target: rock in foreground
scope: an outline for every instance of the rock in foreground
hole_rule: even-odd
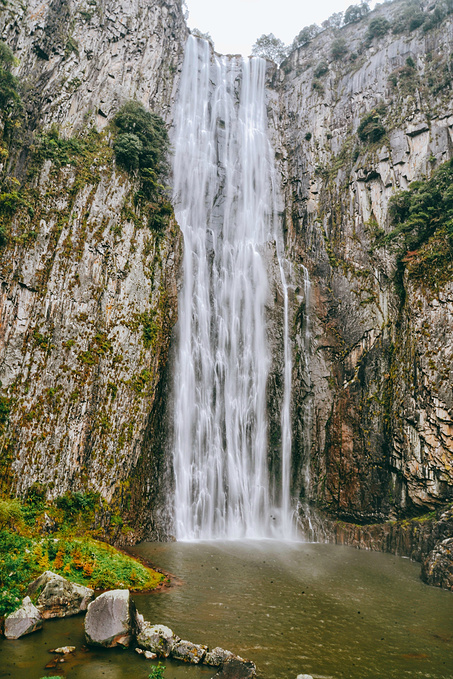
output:
[[[85,620],[85,632],[86,640],[89,645],[103,646],[109,648],[117,646],[128,647],[133,639],[135,633],[136,617],[135,607],[130,597],[129,590],[111,590],[101,595],[89,604]]]
[[[173,644],[171,651],[171,655],[173,658],[194,664],[198,664],[202,663],[208,650],[207,646],[194,644],[188,641],[182,640]]]
[[[453,591],[453,538],[448,538],[437,544],[433,550],[427,556],[422,565],[421,578],[428,584],[438,586]]]
[[[213,650],[207,653],[204,659],[204,664],[216,667],[219,667],[224,664],[226,660],[230,659],[237,658],[233,653],[220,647],[215,647]]]
[[[256,667],[254,663],[249,661],[245,661],[239,658],[231,658],[226,660],[219,671],[212,679],[250,679],[256,676]]]
[[[34,595],[38,594],[36,605],[43,618],[46,619],[71,616],[87,610],[87,606],[94,597],[94,591],[90,588],[79,585],[69,581],[57,574],[50,571],[46,571],[31,583],[28,589],[28,595]]]
[[[7,639],[17,639],[25,635],[29,634],[42,628],[42,617],[39,611],[33,604],[28,596],[23,599],[22,606],[5,618],[4,634]]]
[[[180,641],[180,638],[174,634],[172,630],[164,625],[153,625],[145,621],[139,615],[138,619],[139,623],[139,632],[137,636],[137,645],[144,650],[150,651],[160,657],[168,657],[172,651],[173,646]]]

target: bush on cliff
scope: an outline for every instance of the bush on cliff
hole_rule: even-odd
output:
[[[114,150],[118,164],[128,171],[138,170],[142,183],[142,191],[147,199],[155,196],[161,186],[159,182],[165,175],[168,169],[168,165],[166,156],[169,145],[168,134],[163,120],[156,114],[146,110],[143,105],[136,101],[128,101],[116,114],[113,121],[118,131],[114,144]]]
[[[442,165],[435,171],[430,179],[413,182],[407,191],[400,191],[391,198],[389,214],[394,229],[382,239],[383,243],[389,243],[395,241],[399,244],[399,258],[400,266],[405,268],[411,277],[435,289],[439,286],[453,279],[453,159]]]

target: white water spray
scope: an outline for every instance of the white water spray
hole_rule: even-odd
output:
[[[212,57],[208,43],[190,36],[186,48],[176,120],[174,176],[174,201],[177,219],[184,235],[184,278],[179,304],[179,344],[175,378],[175,449],[174,453],[176,537],[182,539],[292,537],[290,490],[291,432],[290,419],[291,355],[288,328],[288,294],[277,224],[275,170],[272,150],[267,134],[267,116],[265,98],[265,60]],[[267,386],[271,359],[266,330],[266,306],[270,289],[264,256],[276,249],[284,298],[284,389],[282,409],[281,490],[274,496],[268,470],[267,414]]]

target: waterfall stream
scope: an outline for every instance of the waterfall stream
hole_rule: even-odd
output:
[[[274,155],[268,137],[265,92],[265,60],[212,56],[209,43],[190,36],[187,44],[176,116],[174,174],[174,201],[177,219],[184,236],[184,277],[179,303],[179,342],[175,374],[174,451],[176,538],[187,539],[291,537],[293,529],[290,495],[291,425],[290,421],[291,351],[288,329],[288,289],[276,208],[277,188]],[[268,467],[268,382],[272,359],[266,319],[271,290],[268,261],[277,261],[278,285],[282,295],[283,357],[281,412],[281,447],[278,479],[271,479]]]

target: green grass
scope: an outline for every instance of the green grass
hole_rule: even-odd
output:
[[[111,546],[92,537],[90,530],[98,498],[95,494],[68,493],[52,504],[45,501],[38,488],[28,496],[28,501],[21,505],[18,500],[0,500],[0,616],[6,615],[16,609],[25,595],[29,583],[46,570],[50,570],[74,582],[99,590],[125,588],[135,591],[153,589],[166,577]],[[44,514],[54,522],[54,531],[50,536],[41,534]]]

